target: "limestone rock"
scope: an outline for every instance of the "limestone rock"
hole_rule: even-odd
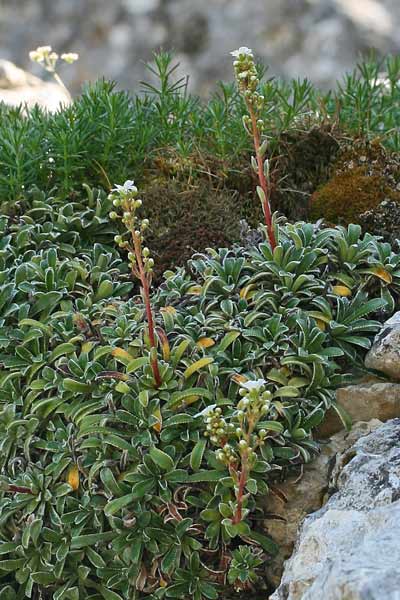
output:
[[[66,91],[58,84],[44,81],[19,68],[9,61],[4,60],[0,60],[0,101],[12,105],[26,104],[30,107],[36,104],[51,111],[55,111],[61,104],[70,104],[70,97]]]
[[[393,315],[390,319],[385,322],[382,329],[375,337],[373,344],[366,357],[365,364],[367,368],[382,372],[393,380],[400,381],[400,311]]]
[[[358,383],[340,388],[336,390],[336,400],[346,411],[349,415],[354,423],[358,421],[369,421],[373,419],[379,419],[382,423],[394,418],[400,417],[400,383],[391,383],[374,376],[368,376]],[[317,428],[315,434],[316,439],[326,439],[330,437],[343,429],[343,424],[336,411],[331,408],[326,414],[324,420]]]
[[[305,519],[293,556],[286,562],[283,577],[280,586],[269,600],[396,600],[400,598],[400,546],[399,541],[400,532],[400,419],[395,419],[382,425],[366,436],[362,437],[344,454],[333,472],[331,483],[335,491],[323,508]]]
[[[380,381],[347,386],[343,388],[339,388],[336,393],[337,402],[347,411],[354,421],[360,420],[367,421],[375,418],[385,422],[389,420],[400,416],[400,384]]]
[[[266,509],[269,515],[264,527],[279,546],[279,554],[268,567],[268,577],[271,584],[276,587],[279,583],[282,573],[283,563],[291,554],[296,540],[299,527],[307,515],[317,510],[322,506],[325,494],[327,493],[330,474],[334,469],[337,461],[341,462],[341,456],[349,448],[362,436],[366,435],[381,425],[380,421],[376,419],[369,422],[359,422],[354,424],[350,432],[342,431],[321,444],[320,454],[312,462],[305,466],[303,475],[300,479],[295,475],[276,486],[268,497]]]

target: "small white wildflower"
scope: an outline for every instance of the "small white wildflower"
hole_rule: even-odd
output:
[[[208,417],[209,413],[213,412],[216,406],[216,404],[213,404],[206,407],[200,412],[195,415],[195,417],[204,416]]]
[[[34,50],[29,52],[29,56],[31,61],[36,62],[43,62],[44,58],[42,54],[41,54],[36,50]]]
[[[44,55],[44,54],[48,54],[52,51],[52,47],[50,46],[38,46],[36,50],[37,52]]]
[[[128,180],[122,185],[118,185],[116,184],[112,191],[115,191],[119,193],[127,194],[132,192],[136,193],[137,189],[135,185],[133,180]]]
[[[79,55],[78,53],[74,53],[70,52],[72,53],[64,53],[61,55],[61,59],[66,62],[66,63],[71,64],[75,62],[79,59]]]
[[[233,57],[238,58],[245,56],[248,56],[253,57],[253,52],[250,48],[246,47],[240,47],[240,48],[229,53],[233,56]]]
[[[266,382],[265,380],[260,378],[261,379],[247,381],[243,383],[240,384],[242,388],[243,388],[249,391],[256,390],[258,390],[267,383]]]

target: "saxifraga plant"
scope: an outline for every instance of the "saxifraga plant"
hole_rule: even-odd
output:
[[[148,219],[139,219],[135,211],[142,206],[142,200],[137,197],[138,191],[133,181],[128,180],[122,185],[117,185],[112,191],[109,197],[112,201],[115,208],[120,210],[121,215],[114,211],[110,212],[110,218],[114,220],[120,218],[130,238],[129,240],[124,240],[122,235],[116,235],[114,239],[118,246],[128,252],[128,259],[133,276],[140,282],[141,290],[146,313],[148,328],[148,335],[150,344],[151,362],[156,388],[162,384],[158,363],[155,328],[150,296],[150,290],[154,265],[154,261],[150,256],[149,248],[143,246],[145,232],[149,225]]]
[[[347,424],[347,418],[335,401],[334,390],[349,370],[362,369],[363,357],[380,325],[378,319],[396,309],[400,288],[400,257],[370,234],[362,237],[360,227],[322,229],[319,225],[271,223],[266,241],[252,247],[214,250],[193,257],[187,268],[167,273],[164,283],[151,295],[152,260],[143,244],[147,221],[136,216],[141,204],[132,180],[114,188],[110,198],[87,188],[87,205],[69,201],[44,202],[39,192],[22,214],[0,218],[0,466],[0,596],[5,599],[108,600],[216,599],[235,590],[267,592],[268,572],[260,565],[271,560],[276,548],[263,526],[266,494],[289,470],[299,470],[319,449],[312,432],[332,406]],[[125,270],[115,249],[90,242],[95,230],[107,245],[113,233],[106,220],[112,203],[126,230],[115,242],[128,253],[128,263],[143,292],[131,298],[132,284],[123,281]],[[262,164],[267,186],[268,166],[258,151],[254,166]],[[269,209],[267,189],[260,195],[264,209]],[[251,130],[261,147],[261,130]],[[14,189],[24,185],[21,171]],[[251,105],[252,114],[257,117],[258,105]],[[66,189],[72,180],[64,175]]]
[[[242,47],[231,53],[234,58],[234,70],[239,89],[244,98],[249,114],[243,117],[243,123],[246,130],[253,138],[255,153],[256,157],[252,157],[252,166],[258,177],[259,181],[259,186],[257,186],[257,193],[261,202],[268,236],[272,249],[276,248],[276,241],[271,211],[270,200],[269,161],[264,158],[267,150],[267,140],[261,141],[261,137],[266,124],[262,117],[264,110],[264,96],[257,91],[260,82],[257,71],[252,50],[246,47]]]
[[[349,368],[361,367],[363,355],[380,323],[366,317],[397,305],[400,286],[400,257],[371,235],[362,237],[360,227],[321,229],[311,224],[279,225],[279,242],[273,252],[268,241],[251,248],[224,249],[193,257],[188,269],[169,273],[164,283],[151,295],[161,386],[156,387],[149,350],[145,304],[140,296],[128,297],[133,284],[119,283],[124,270],[116,253],[100,245],[80,251],[72,225],[62,219],[60,227],[46,234],[43,224],[31,222],[46,206],[38,201],[22,229],[12,218],[2,218],[0,250],[0,401],[1,483],[0,504],[0,592],[14,600],[39,597],[57,600],[149,600],[229,597],[230,587],[267,593],[268,564],[276,548],[263,527],[264,501],[271,486],[289,470],[298,469],[318,450],[312,432],[331,406],[335,407],[334,388]],[[91,212],[92,226],[101,225],[102,217]],[[108,211],[111,202],[102,196]]]

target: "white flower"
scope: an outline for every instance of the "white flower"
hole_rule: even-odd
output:
[[[44,60],[42,55],[36,51],[30,51],[29,54],[30,60],[32,60],[34,62],[41,62]]]
[[[55,53],[49,54],[53,51],[51,46],[41,46],[36,48],[37,49],[30,52],[29,51],[29,56],[32,61],[34,62],[41,63],[48,59],[49,57],[53,59],[55,55],[58,59],[58,57]]]
[[[233,57],[238,58],[245,56],[253,57],[253,52],[250,48],[246,47],[240,47],[240,48],[229,53],[233,56]]]
[[[52,51],[52,47],[50,46],[39,46],[41,47],[37,47],[36,51],[41,54],[48,54]]]
[[[65,61],[66,63],[71,64],[78,60],[79,58],[79,54],[77,53],[65,53],[61,55],[61,59]]]
[[[134,184],[134,180],[128,180],[122,185],[116,185],[114,186],[116,187],[111,190],[116,192],[124,194],[135,193],[137,192],[137,188]]]
[[[246,382],[240,384],[242,388],[247,389],[248,391],[257,390],[258,390],[267,383],[266,382],[265,380],[260,378],[261,379],[254,380],[250,380]]]
[[[206,407],[200,412],[195,415],[195,417],[203,416],[207,417],[211,412],[213,412],[216,407],[216,404],[211,404],[213,405],[209,405]]]

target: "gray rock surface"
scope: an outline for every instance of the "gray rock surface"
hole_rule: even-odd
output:
[[[373,344],[366,357],[365,364],[367,368],[382,372],[393,380],[400,381],[400,311],[393,315],[390,319],[386,321],[381,330],[375,338]]]
[[[51,82],[46,82],[19,68],[9,61],[0,59],[0,102],[4,102],[11,105],[25,104],[31,107],[37,104],[51,111],[55,111],[61,104],[68,104],[71,100],[67,92],[58,84]]]
[[[270,72],[288,77],[307,77],[324,86],[328,86],[345,71],[353,67],[361,53],[372,47],[379,53],[398,52],[400,48],[400,3],[396,0],[211,0],[115,0],[2,0],[0,15],[0,57],[7,58],[26,68],[29,64],[28,51],[40,45],[50,44],[59,52],[77,51],[81,53],[81,61],[72,68],[64,67],[62,74],[69,86],[77,92],[82,81],[103,76],[117,80],[122,87],[135,88],[146,73],[140,60],[150,60],[153,51],[158,48],[174,49],[181,64],[181,74],[189,73],[192,87],[204,94],[214,88],[216,79],[232,79],[229,51],[244,45],[253,47],[259,57],[271,67]]]
[[[335,492],[321,510],[309,516],[303,524],[293,556],[287,561],[281,584],[269,600],[366,600],[400,600],[400,419],[395,419],[384,424],[368,435],[359,439],[350,449],[345,452],[333,471],[331,483]]]
[[[327,493],[331,473],[341,464],[343,455],[359,438],[368,434],[382,424],[380,420],[374,419],[368,422],[356,422],[350,432],[343,430],[321,444],[320,453],[314,460],[305,466],[301,479],[296,475],[289,478],[272,489],[272,493],[268,496],[266,509],[270,516],[266,520],[265,527],[269,534],[279,546],[279,553],[268,567],[268,578],[270,583],[276,587],[281,579],[284,561],[291,556],[297,536],[299,527],[307,515],[321,508]]]

